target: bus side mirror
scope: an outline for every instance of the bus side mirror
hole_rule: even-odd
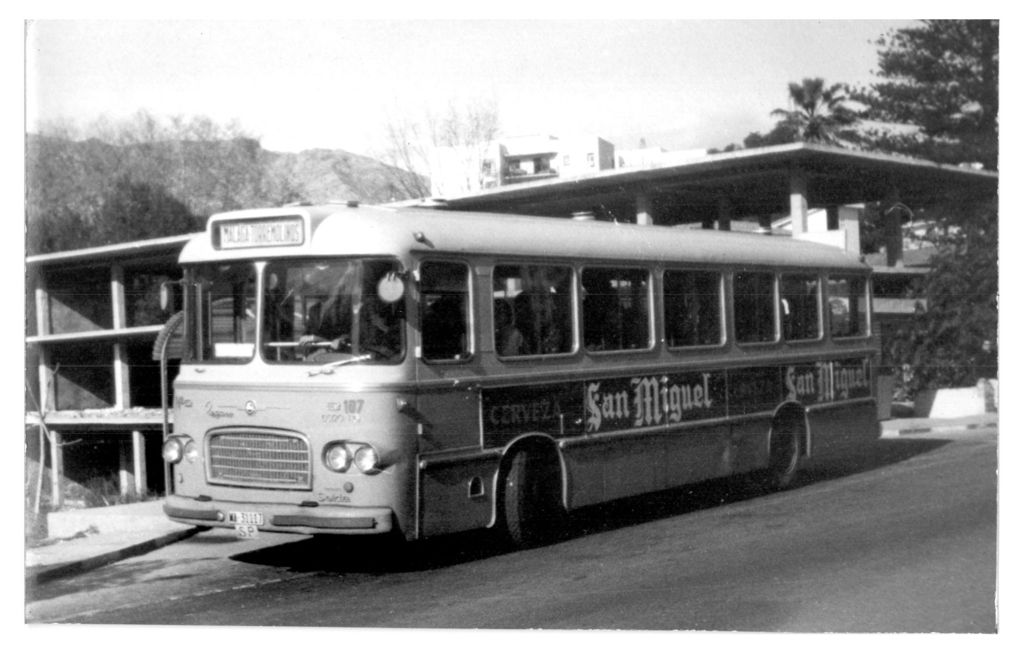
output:
[[[167,312],[173,311],[175,304],[176,295],[180,292],[181,280],[175,281],[165,281],[160,283],[159,296],[159,304],[162,311]]]
[[[401,299],[405,293],[405,284],[401,275],[394,273],[389,273],[381,278],[377,285],[377,294],[380,299],[387,304],[391,304]]]

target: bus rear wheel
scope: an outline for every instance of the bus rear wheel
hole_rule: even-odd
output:
[[[509,540],[517,547],[531,547],[554,541],[563,535],[567,515],[561,501],[561,484],[560,467],[556,456],[525,448],[515,452],[509,462],[502,481],[501,505],[504,531]]]
[[[803,431],[802,427],[796,419],[788,419],[774,425],[770,434],[768,467],[758,474],[758,481],[765,491],[772,492],[785,489],[790,486],[796,474],[799,462],[800,450],[800,442]]]

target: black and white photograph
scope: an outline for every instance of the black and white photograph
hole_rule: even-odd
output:
[[[676,17],[552,11],[531,16],[429,13],[420,7],[404,13],[277,17],[237,12],[206,18],[22,16],[24,250],[10,261],[24,287],[23,374],[24,605],[21,627],[74,642],[91,634],[146,634],[162,648],[190,649],[216,633],[218,648],[294,647],[307,635],[331,647],[373,647],[396,636],[403,646],[531,647],[550,646],[686,647],[707,636],[970,635],[993,647],[1006,635],[1004,571],[1015,553],[999,547],[1008,456],[1000,445],[1000,377],[1000,44],[999,18]],[[123,625],[175,628],[125,632]]]

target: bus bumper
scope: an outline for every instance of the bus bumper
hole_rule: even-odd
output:
[[[261,531],[306,534],[379,534],[391,532],[393,526],[393,515],[391,509],[384,507],[370,507],[366,508],[331,506],[304,507],[292,504],[251,503],[198,499],[179,496],[168,496],[163,507],[165,513],[171,520],[198,526],[226,528],[234,528],[240,524],[251,524]]]

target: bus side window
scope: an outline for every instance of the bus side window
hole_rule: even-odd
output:
[[[495,316],[495,346],[499,356],[524,356],[567,353],[573,350],[572,295],[573,274],[571,267],[564,266],[524,265],[500,265],[495,267],[493,278],[493,296]]]
[[[766,272],[737,272],[733,277],[733,298],[736,341],[740,343],[762,343],[776,341],[775,326],[775,311],[776,305],[774,289],[774,274]]]
[[[721,274],[709,271],[688,271],[666,270],[663,277],[664,287],[664,306],[666,339],[669,347],[681,347],[718,345],[722,343],[722,291]]]
[[[460,360],[469,357],[469,274],[467,265],[451,262],[424,262],[420,269],[420,302],[422,353],[426,360]]]
[[[832,337],[854,337],[867,335],[867,287],[865,278],[858,276],[830,276],[827,281],[830,333]]]
[[[649,273],[643,269],[587,268],[582,272],[583,300],[583,323],[584,345],[590,351],[613,351],[635,349],[645,349],[650,347],[650,294]]]
[[[820,294],[818,277],[811,275],[783,274],[781,278],[781,290],[783,334],[786,340],[812,340],[820,338]]]

